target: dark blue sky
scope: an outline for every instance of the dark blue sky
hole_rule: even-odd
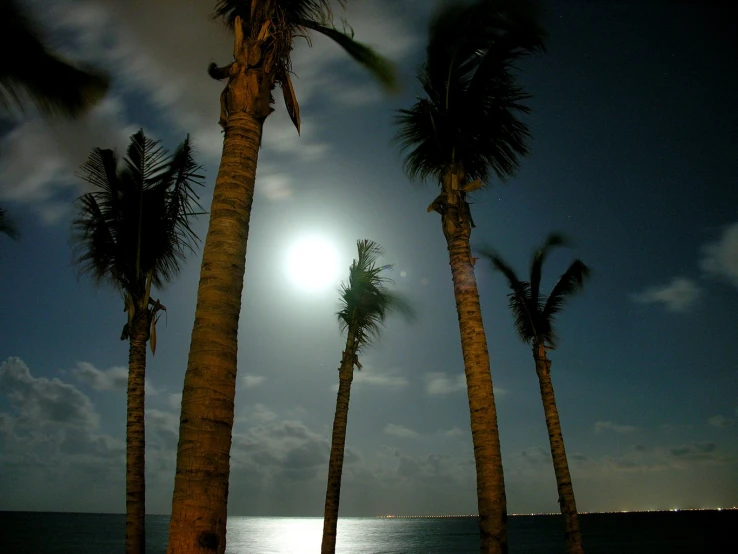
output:
[[[738,225],[736,72],[738,47],[726,9],[681,2],[572,1],[546,2],[547,53],[520,63],[520,80],[531,95],[531,154],[516,177],[475,195],[473,243],[494,245],[523,276],[532,250],[553,230],[568,234],[574,247],[554,252],[543,271],[546,290],[576,256],[592,267],[592,278],[558,317],[559,348],[551,352],[553,376],[580,511],[733,506],[738,504],[737,365],[731,347],[738,331]],[[399,96],[387,97],[331,43],[316,37],[312,50],[299,43],[294,56],[295,83],[304,120],[299,139],[280,105],[266,123],[249,244],[239,347],[239,370],[230,503],[231,514],[312,515],[321,514],[342,339],[335,320],[337,282],[318,292],[305,293],[287,272],[287,252],[302,237],[318,234],[335,246],[343,279],[360,237],[383,244],[398,288],[416,301],[420,318],[413,326],[391,319],[381,341],[366,352],[352,391],[342,505],[344,515],[472,513],[476,508],[473,462],[457,324],[446,252],[437,214],[424,211],[435,195],[435,184],[409,185],[391,141],[394,110],[411,105],[417,92],[413,70],[422,57],[431,2],[352,2],[347,16],[358,37],[397,61],[405,87]],[[85,189],[73,173],[94,146],[122,148],[140,126],[171,149],[190,132],[208,174],[202,201],[208,205],[222,141],[217,123],[219,86],[203,72],[209,61],[229,61],[229,35],[207,19],[209,7],[131,1],[124,10],[111,0],[63,1],[47,14],[52,35],[66,51],[106,67],[116,78],[112,95],[83,122],[50,126],[29,117],[0,138],[0,198],[21,224],[22,241],[0,240],[0,467],[1,509],[123,511],[126,344],[118,340],[124,320],[120,295],[74,276],[69,245],[70,201]],[[556,489],[531,353],[514,335],[503,279],[480,261],[477,272],[497,396],[509,505],[511,512],[557,511]],[[148,374],[148,505],[151,512],[169,511],[179,408],[200,261],[194,256],[174,285],[155,293],[169,309]]]

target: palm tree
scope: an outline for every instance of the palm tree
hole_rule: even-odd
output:
[[[145,550],[145,450],[144,391],[147,341],[155,354],[156,346],[156,322],[165,306],[150,296],[152,287],[160,288],[176,276],[187,253],[192,252],[199,239],[190,226],[190,219],[198,213],[193,210],[199,206],[193,185],[202,185],[199,165],[194,162],[189,136],[184,140],[172,156],[140,130],[132,138],[121,167],[113,150],[94,149],[81,168],[81,178],[93,186],[95,190],[80,197],[78,217],[73,224],[76,263],[81,273],[89,273],[97,284],[106,282],[122,292],[127,319],[120,340],[129,340],[129,368],[127,398],[126,531],[126,553],[143,554]]]
[[[410,108],[399,112],[397,140],[405,153],[404,168],[410,178],[435,178],[442,190],[427,210],[439,212],[449,254],[467,385],[476,470],[481,552],[507,553],[506,502],[497,419],[489,359],[469,241],[473,224],[467,195],[489,183],[493,172],[500,180],[512,175],[518,167],[519,157],[527,153],[526,142],[529,136],[527,126],[517,119],[518,114],[529,113],[523,102],[527,97],[514,81],[512,64],[527,54],[542,49],[542,32],[529,5],[519,0],[480,0],[471,4],[467,2],[446,3],[436,13],[430,24],[427,57],[418,74],[425,94]]]
[[[548,297],[540,292],[542,265],[551,249],[565,244],[565,240],[561,235],[552,233],[540,248],[535,251],[531,261],[529,281],[521,281],[511,267],[494,251],[487,249],[483,252],[496,269],[504,274],[512,291],[509,296],[509,306],[513,314],[518,335],[526,343],[531,344],[542,398],[558,490],[560,507],[564,520],[567,554],[584,554],[576,505],[550,373],[551,362],[547,357],[547,350],[555,347],[556,338],[553,327],[554,317],[560,310],[567,299],[582,288],[584,280],[589,274],[589,268],[577,258],[558,280]]]
[[[357,244],[358,256],[350,266],[348,284],[342,284],[340,291],[341,310],[337,313],[340,328],[347,334],[346,346],[343,352],[339,369],[339,386],[333,427],[324,516],[324,522],[321,554],[331,554],[335,552],[341,483],[350,393],[354,367],[361,369],[357,354],[378,338],[386,316],[393,311],[399,311],[407,317],[412,318],[412,311],[402,298],[386,289],[387,278],[381,276],[382,272],[392,266],[377,266],[376,262],[382,253],[381,247],[371,240],[359,240]]]
[[[272,92],[277,85],[281,88],[286,108],[299,133],[300,111],[290,76],[293,39],[307,36],[310,30],[328,36],[388,85],[394,81],[392,66],[368,48],[352,40],[350,36],[332,27],[331,0],[219,0],[215,12],[234,32],[234,61],[225,67],[209,66],[210,76],[228,81],[221,97],[221,124],[224,129],[223,152],[213,194],[209,227],[204,246],[195,318],[183,390],[176,472],[169,534],[168,553],[215,552],[222,554],[225,550],[228,485],[237,367],[237,335],[244,275],[246,250],[258,155],[264,121],[272,111]]]
[[[43,114],[77,117],[99,101],[107,91],[109,84],[107,76],[95,70],[80,67],[64,60],[46,47],[33,23],[22,11],[19,0],[0,0],[0,50],[2,57],[0,64],[0,113],[10,111],[14,106],[22,110],[29,99]]]

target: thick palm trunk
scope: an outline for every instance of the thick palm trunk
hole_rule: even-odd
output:
[[[353,331],[349,331],[346,346],[339,371],[339,387],[334,418],[325,505],[324,514],[324,521],[321,554],[335,554],[342,473],[351,385],[353,377],[354,363],[356,349]]]
[[[127,394],[126,461],[126,554],[145,554],[145,391],[146,347],[149,333],[150,317],[146,309],[137,312],[132,321],[129,333],[129,364]]]
[[[454,288],[467,386],[472,436],[476,469],[478,505],[481,545],[480,554],[504,554],[508,553],[506,497],[496,410],[488,351],[469,241],[471,232],[471,218],[468,205],[459,189],[460,176],[449,174],[443,182],[445,197],[441,208],[443,229],[446,237]]]
[[[183,391],[176,473],[169,533],[168,554],[213,553],[224,554],[225,546],[230,448],[231,448],[237,366],[237,335],[244,275],[246,250],[258,155],[264,118],[242,111],[229,114],[226,126],[222,158],[214,190],[209,227],[204,248],[194,325]]]
[[[551,363],[547,358],[544,343],[536,343],[533,348],[533,352],[541,393],[558,491],[560,508],[564,519],[567,554],[584,554],[572,482],[571,480],[561,427],[550,372]]]

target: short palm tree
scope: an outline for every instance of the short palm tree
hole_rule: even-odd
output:
[[[103,97],[109,86],[108,78],[100,72],[80,67],[64,60],[46,47],[32,21],[24,14],[19,0],[0,0],[0,50],[2,58],[0,65],[0,113],[9,111],[14,107],[23,109],[28,98],[45,115],[79,116]]]
[[[175,277],[187,253],[192,251],[199,240],[189,224],[199,206],[193,186],[202,184],[202,176],[198,174],[200,167],[194,161],[189,136],[182,142],[172,156],[141,131],[133,135],[121,166],[113,150],[94,149],[81,168],[81,178],[93,186],[95,190],[80,197],[78,217],[73,224],[75,247],[75,261],[81,273],[89,273],[97,283],[108,282],[122,293],[127,319],[120,340],[129,340],[129,367],[127,397],[126,554],[143,554],[145,550],[145,450],[144,393],[147,341],[154,354],[156,347],[156,324],[160,311],[167,309],[151,296],[152,287],[160,288]]]
[[[412,317],[412,311],[403,299],[385,287],[389,280],[380,274],[392,266],[377,266],[376,262],[382,253],[381,247],[371,240],[359,240],[357,244],[358,256],[350,266],[348,284],[342,284],[340,291],[341,310],[337,313],[340,328],[347,336],[345,349],[342,353],[341,364],[339,368],[339,386],[333,426],[325,506],[321,554],[331,554],[335,552],[341,483],[350,395],[354,366],[361,369],[357,354],[378,337],[386,317],[393,311],[398,311],[407,317]]]
[[[567,554],[584,554],[574,494],[550,372],[551,364],[547,357],[547,350],[554,348],[556,339],[553,327],[554,317],[561,309],[567,299],[582,288],[585,279],[589,273],[587,266],[579,260],[575,260],[561,276],[548,296],[540,292],[542,265],[551,249],[565,244],[565,240],[560,234],[551,234],[543,245],[535,251],[531,261],[529,281],[521,281],[511,267],[496,253],[488,248],[483,252],[496,269],[504,274],[512,291],[509,296],[509,306],[514,316],[516,329],[521,339],[532,346],[542,399],[558,490],[560,508],[564,519]]]
[[[520,156],[527,154],[528,128],[517,117],[529,111],[523,102],[527,97],[515,82],[512,64],[524,56],[542,48],[542,31],[529,4],[518,0],[479,0],[473,3],[461,2],[445,3],[435,15],[430,26],[426,60],[418,73],[424,94],[412,107],[399,113],[397,140],[405,153],[404,169],[411,178],[433,178],[440,185],[440,193],[427,210],[439,212],[450,261],[467,386],[476,469],[481,552],[507,553],[506,501],[496,412],[488,353],[470,247],[470,236],[473,225],[468,194],[488,184],[493,174],[502,180],[516,172]]]
[[[221,97],[221,124],[225,130],[222,157],[214,188],[209,227],[204,246],[195,318],[183,390],[177,462],[168,545],[168,553],[224,552],[232,433],[237,369],[237,339],[249,225],[253,199],[258,155],[264,122],[273,110],[273,90],[279,85],[288,112],[299,133],[300,109],[291,81],[291,54],[294,38],[307,36],[312,31],[328,36],[388,85],[394,81],[391,65],[372,51],[333,27],[329,0],[218,0],[215,15],[224,20],[234,35],[234,61],[225,67],[209,66],[210,76],[228,81]]]

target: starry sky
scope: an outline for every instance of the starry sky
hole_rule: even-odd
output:
[[[556,320],[560,344],[549,355],[579,511],[728,507],[738,505],[738,364],[734,349],[738,300],[738,111],[736,107],[738,47],[729,10],[717,3],[550,0],[544,4],[547,52],[519,63],[519,81],[531,95],[531,153],[515,177],[474,194],[472,246],[492,245],[524,276],[532,250],[553,230],[568,234],[573,246],[555,251],[544,266],[543,286],[546,291],[575,257],[591,267],[592,277]],[[321,516],[342,344],[336,318],[339,279],[346,277],[357,239],[370,238],[383,245],[396,287],[416,305],[417,322],[389,319],[382,339],[366,351],[352,389],[341,505],[341,515],[476,513],[475,475],[459,338],[448,260],[438,214],[425,212],[437,184],[409,183],[401,169],[401,156],[391,141],[395,110],[410,106],[419,92],[414,69],[422,61],[432,1],[351,1],[346,16],[358,38],[397,62],[402,92],[389,96],[326,38],[297,42],[293,58],[294,82],[304,120],[299,138],[280,103],[265,124],[252,219],[239,336],[239,366],[229,505],[231,515]],[[0,510],[124,512],[126,343],[118,340],[125,320],[121,295],[75,274],[69,242],[74,199],[88,189],[75,173],[93,147],[123,149],[139,127],[172,150],[190,132],[206,176],[201,202],[208,207],[223,141],[218,121],[220,85],[205,74],[207,64],[231,60],[231,41],[224,27],[208,18],[215,2],[173,1],[58,0],[51,6],[28,0],[58,50],[109,70],[115,83],[106,100],[80,121],[47,123],[31,113],[0,122],[0,200],[18,222],[21,240],[0,240]],[[555,512],[559,506],[531,349],[515,336],[502,277],[480,260],[477,275],[496,391],[509,512]],[[181,394],[199,274],[198,255],[192,256],[175,282],[154,294],[169,308],[158,327],[157,356],[147,358],[147,509],[152,514],[170,510]],[[304,290],[290,272],[289,252],[299,240],[319,236],[334,246],[342,270],[324,290]],[[203,237],[208,221],[201,217],[195,227]]]

